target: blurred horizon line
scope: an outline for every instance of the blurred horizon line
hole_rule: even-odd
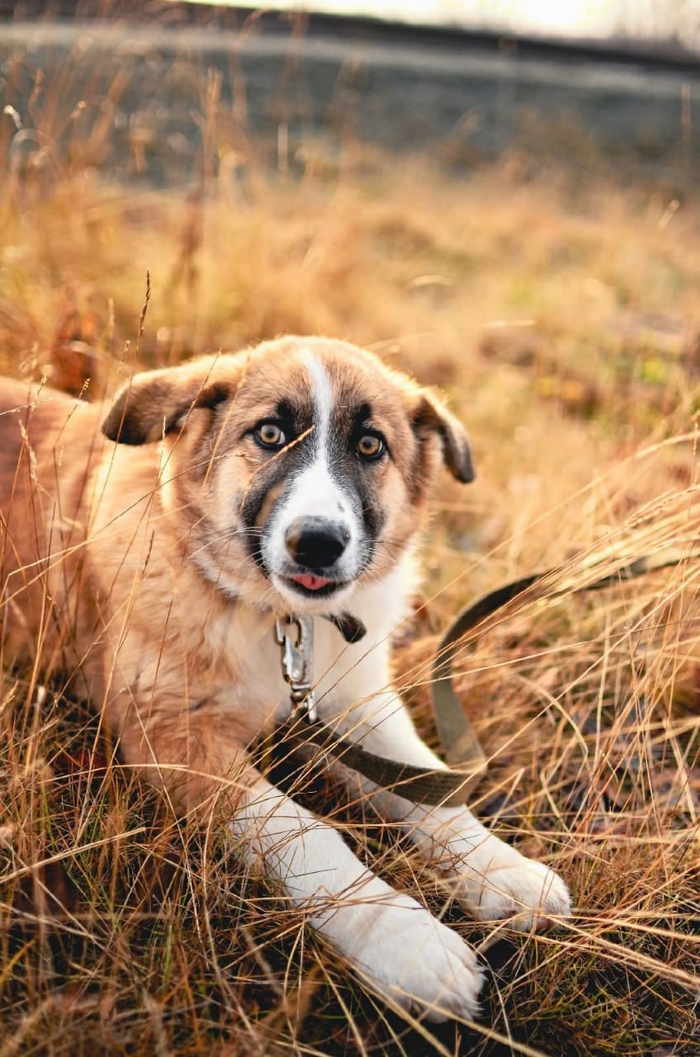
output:
[[[642,3],[626,0],[569,0],[565,5],[553,0],[417,0],[409,5],[403,0],[276,0],[264,5],[252,0],[186,0],[187,3],[210,6],[359,18],[433,28],[526,34],[547,39],[606,41],[625,40],[666,43],[675,42],[682,48],[700,48],[700,3],[693,0],[646,0]]]

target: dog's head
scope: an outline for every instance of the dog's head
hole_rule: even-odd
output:
[[[240,353],[197,360],[183,366],[137,375],[121,390],[102,427],[109,439],[134,446],[163,441],[163,502],[171,515],[180,519],[188,553],[206,577],[229,594],[278,612],[336,613],[344,609],[355,586],[381,577],[396,564],[420,526],[427,494],[442,462],[457,479],[466,483],[474,477],[466,431],[434,395],[405,376],[387,368],[374,356],[345,342],[289,336]]]

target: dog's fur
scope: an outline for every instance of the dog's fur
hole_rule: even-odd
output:
[[[443,766],[418,736],[389,680],[389,639],[415,586],[413,551],[431,485],[442,462],[459,481],[473,478],[468,440],[460,424],[432,394],[354,346],[326,339],[283,338],[246,351],[137,375],[123,388],[109,412],[48,390],[5,379],[0,386],[0,576],[3,593],[5,663],[36,659],[72,675],[73,684],[100,708],[125,763],[165,790],[177,811],[217,812],[245,858],[262,866],[374,990],[433,1019],[475,1015],[481,974],[473,951],[415,900],[392,889],[356,859],[335,830],[274,788],[253,765],[246,747],[289,712],[273,625],[277,615],[314,615],[316,695],[321,719],[373,752],[428,768]],[[445,876],[470,912],[482,919],[509,917],[523,930],[569,912],[568,891],[556,874],[489,834],[466,808],[429,808],[413,804],[340,767],[338,773],[385,817],[396,821]],[[362,642],[347,646],[327,616],[349,612],[369,629]]]

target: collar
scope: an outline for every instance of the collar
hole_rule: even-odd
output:
[[[313,641],[313,617],[306,615],[288,615],[275,620],[275,638],[282,651],[281,660],[283,677],[290,687],[290,698],[292,717],[301,714],[312,723],[317,719],[312,681]],[[343,613],[338,616],[326,616],[338,629],[347,643],[357,643],[366,633],[365,625],[356,618],[347,613]]]

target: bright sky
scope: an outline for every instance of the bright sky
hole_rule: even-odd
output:
[[[318,4],[308,3],[309,7],[317,6],[329,11],[370,15],[416,22],[451,22],[475,25],[505,25],[526,29],[566,33],[577,32],[585,25],[587,34],[605,34],[611,31],[615,23],[614,8],[620,6],[613,0],[489,0],[403,0],[318,0]],[[298,0],[285,0],[284,7],[299,7]]]
[[[297,10],[320,10],[336,14],[357,14],[420,23],[451,23],[472,28],[512,29],[516,31],[556,35],[579,35],[585,37],[600,37],[615,33],[643,36],[648,35],[669,36],[674,33],[689,43],[700,38],[700,0],[267,0],[271,8]],[[267,6],[262,2],[251,0],[228,0],[235,5],[254,8]]]

